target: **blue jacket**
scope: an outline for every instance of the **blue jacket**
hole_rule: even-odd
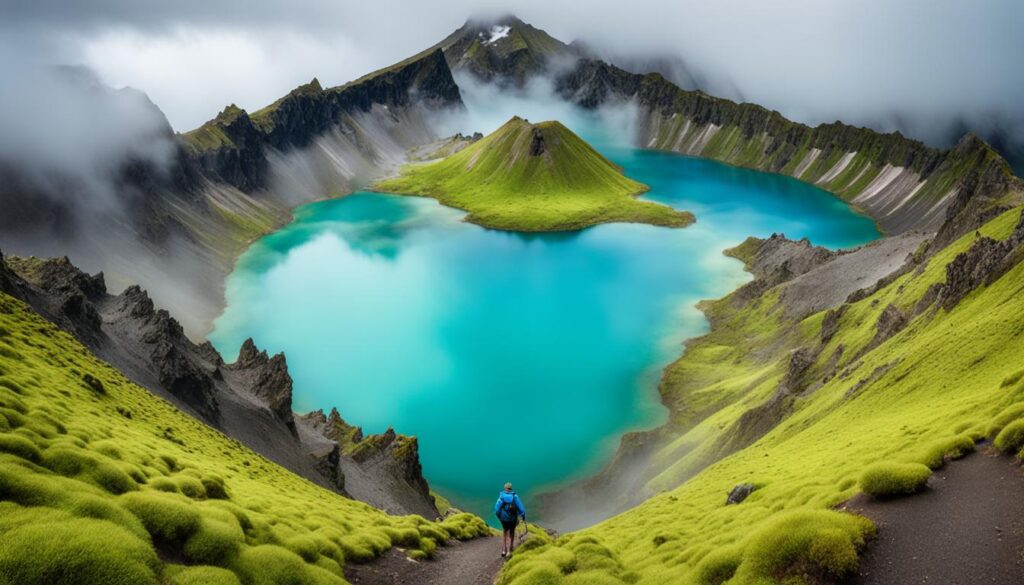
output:
[[[494,506],[494,511],[500,520],[511,522],[517,518],[507,518],[504,508],[505,503],[514,502],[520,516],[525,520],[526,516],[526,511],[518,495],[514,492],[508,492],[502,491],[499,496]]]

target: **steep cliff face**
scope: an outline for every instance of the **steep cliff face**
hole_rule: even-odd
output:
[[[366,117],[386,117],[396,120],[408,110],[428,111],[461,106],[460,93],[441,51],[435,49],[338,87],[323,89],[317,79],[297,88],[272,104],[250,115],[233,104],[202,126],[181,136],[190,154],[206,174],[247,192],[272,187],[274,170],[271,161],[272,155],[306,149],[316,144],[321,137],[335,131],[348,138],[349,146],[371,160],[380,157],[382,137],[369,135],[361,131]],[[407,148],[421,144],[423,140],[415,133],[409,136],[394,133],[389,137]]]
[[[416,438],[399,434],[390,428],[382,434],[364,435],[361,428],[348,424],[333,407],[327,416],[321,409],[296,419],[306,444],[320,443],[321,447],[316,452],[320,466],[331,474],[344,478],[344,489],[352,496],[384,510],[399,513],[415,513],[429,519],[436,518],[439,514],[422,470],[418,455],[418,442]]]
[[[426,480],[422,476],[415,439],[391,433],[363,438],[360,430],[343,434],[344,423],[336,410],[317,427],[316,416],[296,417],[292,410],[292,382],[283,353],[270,356],[249,339],[243,345],[235,362],[228,365],[209,343],[198,345],[187,339],[181,326],[167,311],[157,310],[146,292],[134,285],[118,295],[108,294],[102,274],[89,275],[77,269],[67,258],[51,259],[0,257],[0,290],[28,303],[39,314],[73,335],[99,357],[118,368],[129,379],[286,468],[314,482],[397,514],[417,513],[430,518],[437,516]],[[348,451],[358,449],[358,456]]]
[[[954,150],[942,151],[895,133],[885,134],[836,122],[812,128],[786,119],[781,114],[754,104],[739,104],[699,92],[682,90],[658,74],[636,75],[597,60],[584,60],[557,80],[559,94],[585,108],[630,101],[641,107],[637,141],[640,146],[714,159],[744,167],[789,175],[827,190],[869,213],[886,232],[895,234],[911,230],[938,231],[948,219],[956,221],[946,241],[992,216],[978,218],[979,209],[1007,210],[1007,204],[1024,196],[1024,187],[1004,159],[979,139],[968,134]]]

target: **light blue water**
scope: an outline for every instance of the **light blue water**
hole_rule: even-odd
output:
[[[255,243],[242,257],[227,283],[227,310],[217,321],[211,340],[226,356],[234,356],[242,341],[251,335],[259,346],[286,353],[295,383],[295,409],[301,411],[336,406],[346,419],[372,433],[394,426],[398,432],[419,436],[422,464],[432,486],[463,506],[484,515],[504,481],[512,481],[527,500],[537,489],[592,473],[607,461],[623,431],[655,425],[664,417],[655,389],[661,368],[681,353],[681,341],[706,331],[706,322],[693,306],[697,300],[724,295],[749,278],[738,262],[720,253],[750,235],[766,236],[776,231],[834,248],[863,244],[879,236],[872,222],[823,191],[787,178],[669,154],[605,146],[601,149],[632,177],[653,187],[647,198],[695,212],[698,222],[685,230],[623,224],[604,225],[571,234],[525,235],[487,230],[460,221],[463,214],[430,200],[364,193],[299,208],[293,223]]]

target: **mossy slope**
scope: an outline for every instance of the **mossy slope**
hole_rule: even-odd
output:
[[[794,323],[784,319],[774,289],[747,305],[730,298],[708,305],[716,332],[690,345],[686,355],[667,372],[663,392],[673,414],[665,435],[674,437],[651,459],[666,470],[646,487],[659,494],[637,507],[593,527],[524,553],[502,574],[501,584],[594,582],[607,583],[813,583],[839,581],[856,567],[857,552],[873,531],[869,523],[833,508],[862,490],[860,481],[882,479],[881,494],[914,491],[927,479],[928,469],[970,451],[974,440],[987,435],[1012,453],[1024,442],[1016,438],[1024,415],[1024,382],[1018,358],[1024,351],[1024,325],[1021,320],[1024,263],[1017,261],[949,307],[933,301],[934,285],[948,282],[980,236],[1003,241],[1020,230],[1021,207],[1004,213],[930,258],[863,298],[847,303],[830,335],[821,337],[825,313],[814,314]],[[736,452],[723,451],[733,433],[744,430],[744,415],[775,401],[794,348],[821,346],[805,372],[808,384],[788,395],[780,416]],[[601,568],[580,575],[580,557],[571,544],[581,538],[599,540],[602,549]],[[904,328],[878,343],[879,319],[891,304],[909,316]],[[726,493],[742,481],[758,487],[742,505],[726,505]],[[901,464],[892,470],[876,467],[882,462]]]
[[[71,336],[55,328],[14,298],[0,293],[0,583],[43,584],[280,583],[343,584],[343,563],[368,561],[393,546],[409,549],[417,556],[427,556],[451,537],[461,539],[490,534],[482,520],[466,513],[436,524],[418,516],[395,517],[321,488],[290,473],[126,380],[120,373],[95,358]]]
[[[492,228],[521,231],[556,231],[578,229],[600,223],[622,221],[679,227],[693,222],[693,216],[656,203],[636,200],[634,196],[647,190],[646,186],[623,176],[622,171],[558,121],[534,124],[515,116],[493,133],[442,161],[405,167],[399,177],[378,182],[373,188],[382,191],[434,197],[444,204],[469,211],[468,221]]]

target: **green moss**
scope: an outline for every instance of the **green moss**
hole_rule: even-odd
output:
[[[4,433],[0,433],[0,452],[9,453],[30,461],[37,463],[41,461],[42,455],[38,447],[30,440],[18,435]]]
[[[222,477],[215,475],[206,475],[201,478],[201,482],[207,498],[214,499],[229,499],[229,495],[225,484]]]
[[[1008,406],[992,419],[988,425],[986,435],[993,440],[1002,431],[1005,426],[1014,421],[1020,419],[1024,419],[1024,402],[1018,402]]]
[[[636,200],[633,196],[647,190],[646,186],[626,178],[617,167],[557,121],[533,125],[519,118],[514,118],[495,132],[442,161],[405,167],[400,177],[381,181],[373,187],[381,191],[434,197],[444,204],[468,211],[467,220],[487,227],[519,231],[555,231],[574,230],[601,223],[621,221],[680,227],[693,223],[693,216],[653,202]],[[531,145],[538,136],[543,137],[544,151],[538,155],[531,155]]]
[[[132,514],[120,506],[106,498],[95,495],[83,493],[79,493],[68,497],[66,509],[76,516],[109,521],[120,526],[142,539],[148,539],[149,535],[142,523]]]
[[[1018,383],[1024,376],[1024,369],[1016,371],[1011,374],[1006,376],[1001,383],[1001,387],[1009,387],[1014,385]]]
[[[884,462],[869,466],[863,473],[860,480],[860,486],[863,491],[874,496],[892,496],[916,493],[925,487],[932,473],[930,468],[926,465],[915,463],[906,463]]]
[[[426,548],[454,537],[467,538],[491,534],[481,519],[467,514],[450,518],[442,525],[416,517],[398,518],[315,486],[268,461],[124,379],[68,335],[55,329],[14,299],[0,293],[0,328],[11,333],[0,344],[14,349],[0,357],[2,429],[0,439],[0,547],[4,552],[0,581],[14,574],[19,582],[123,582],[89,566],[97,556],[85,545],[103,541],[122,563],[106,563],[132,583],[225,582],[339,583],[347,552],[356,560],[370,561],[396,544]],[[52,553],[35,541],[41,532],[69,543],[66,555]],[[86,373],[104,385],[101,397],[83,381]],[[66,581],[61,563],[80,570],[74,581]],[[205,566],[184,568],[159,559],[179,559]],[[82,545],[63,528],[94,539]],[[50,557],[27,558],[25,551],[39,549]],[[180,442],[165,441],[162,434],[170,427]],[[277,561],[286,563],[279,573]]]
[[[6,583],[25,585],[155,585],[159,582],[154,574],[159,561],[148,543],[119,526],[100,520],[78,518],[54,522],[40,522],[30,524],[8,531],[0,541],[0,578]]]
[[[451,537],[460,540],[467,540],[479,537],[490,536],[491,530],[483,520],[477,516],[467,513],[461,513],[449,517],[443,520],[440,525]]]
[[[562,581],[563,574],[557,566],[550,562],[540,560],[528,564],[518,565],[524,568],[518,572],[512,569],[515,565],[508,565],[508,570],[509,580],[501,582],[504,584],[513,585],[559,585]]]
[[[392,544],[396,546],[410,547],[414,548],[419,547],[421,535],[417,528],[409,527],[402,528],[392,527],[384,527],[383,531],[389,538]],[[429,527],[439,533],[442,531]],[[422,536],[431,537],[430,533]],[[439,540],[447,540],[446,536]],[[437,539],[435,534],[435,541]]]
[[[148,482],[149,487],[155,490],[170,493],[179,493],[178,483],[171,478],[159,476],[154,478]]]
[[[937,440],[923,450],[918,460],[927,466],[932,469],[937,469],[943,466],[947,458],[952,459],[958,459],[975,450],[975,440],[969,435],[965,434],[961,434],[948,439]]]
[[[55,472],[68,477],[75,477],[95,484],[114,494],[121,494],[137,489],[137,484],[126,471],[104,456],[86,449],[67,445],[50,447],[42,453],[42,464]]]
[[[425,524],[417,527],[418,534],[422,537],[428,537],[433,539],[437,542],[444,542],[452,537],[448,530],[434,524]]]
[[[730,580],[736,572],[742,561],[742,551],[734,547],[713,550],[697,564],[695,571],[695,580],[698,585],[720,585]]]
[[[6,408],[21,414],[27,414],[28,408],[22,400],[17,394],[6,387],[0,387],[0,407]],[[4,382],[8,384],[14,384],[12,381],[0,379],[0,382]]]
[[[753,534],[744,552],[743,560],[737,570],[735,579],[737,583],[756,583],[760,581],[790,575],[811,574],[823,580],[836,580],[848,577],[857,570],[857,552],[874,533],[874,527],[871,522],[858,516],[823,510],[793,512],[776,518]]]
[[[995,438],[994,444],[996,448],[1005,453],[1015,453],[1024,447],[1024,417],[1006,425]]]
[[[185,542],[183,551],[186,557],[191,561],[199,564],[224,565],[234,557],[245,539],[245,535],[237,522],[223,522],[208,518],[202,518],[198,529]]]
[[[437,547],[437,543],[433,538],[425,537],[420,539],[419,546],[419,550],[425,554],[427,558],[432,558],[434,555]]]
[[[122,496],[122,505],[139,519],[153,538],[164,542],[182,544],[199,528],[201,518],[198,510],[183,497],[157,492],[138,492]]]
[[[169,579],[169,585],[241,585],[241,583],[236,575],[229,570],[217,567],[201,566],[196,567],[187,567],[174,573]]]
[[[250,585],[344,585],[346,581],[322,568],[305,563],[301,557],[282,547],[270,545],[262,545],[245,549],[238,557],[231,567],[241,576],[242,581]]]
[[[193,499],[201,499],[206,497],[206,492],[204,484],[200,479],[184,475],[180,475],[174,478],[174,482],[177,488],[177,491],[186,496]]]

